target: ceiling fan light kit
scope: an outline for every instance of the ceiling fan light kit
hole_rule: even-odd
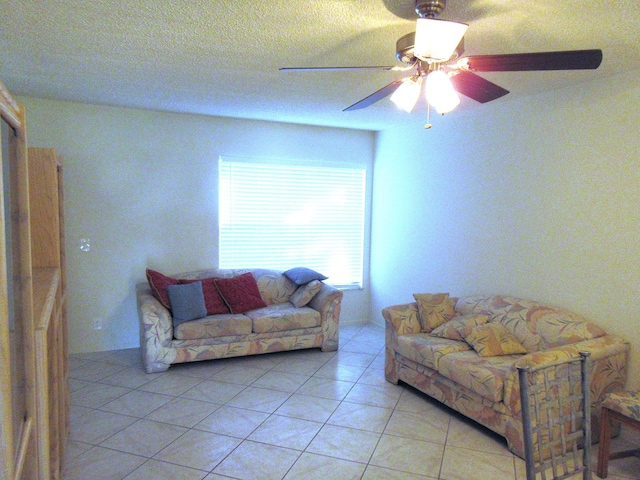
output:
[[[405,79],[395,92],[391,95],[390,100],[398,107],[408,113],[412,111],[419,97],[423,81],[421,76],[416,76]]]
[[[443,114],[450,112],[460,103],[460,99],[451,82],[447,74],[440,70],[436,70],[427,75],[425,88],[425,92],[428,103],[435,108],[438,113]]]
[[[419,18],[417,21],[413,51],[415,56],[422,60],[440,62],[448,61],[452,56],[463,37],[468,27],[466,24],[444,20],[428,18]]]
[[[464,53],[464,38],[468,25],[453,21],[436,19],[446,7],[446,0],[415,0],[415,10],[418,15],[416,30],[401,37],[396,44],[396,57],[405,66],[401,67],[318,67],[284,68],[279,70],[300,71],[363,69],[376,69],[390,71],[413,71],[409,77],[397,79],[343,110],[352,111],[365,108],[390,95],[393,103],[403,110],[411,112],[416,104],[424,82],[428,111],[432,105],[440,115],[449,112],[461,102],[458,93],[483,104],[506,95],[509,91],[485,79],[473,72],[510,72],[592,69],[598,68],[602,60],[601,49],[470,56],[458,59]],[[428,121],[426,128],[432,127]]]

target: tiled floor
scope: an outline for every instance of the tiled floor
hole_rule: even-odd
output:
[[[409,387],[389,384],[383,376],[384,331],[379,327],[349,326],[340,328],[340,352],[323,353],[317,349],[171,366],[167,373],[147,374],[142,369],[139,350],[135,349],[71,356],[71,430],[64,480],[233,479],[316,479],[329,480],[366,479],[525,480],[524,462],[507,450],[504,440]],[[640,478],[640,460],[633,458],[610,462],[610,480]]]

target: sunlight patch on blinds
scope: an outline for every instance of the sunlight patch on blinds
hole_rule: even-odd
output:
[[[361,166],[324,166],[304,164],[268,162],[263,160],[221,156],[219,174],[220,210],[219,220],[220,232],[219,268],[268,268],[282,270],[302,266],[314,269],[329,277],[326,282],[336,286],[357,287],[362,286],[366,171]]]

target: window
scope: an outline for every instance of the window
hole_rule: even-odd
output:
[[[220,158],[220,203],[220,235],[219,262],[220,268],[268,268],[282,270],[302,266],[314,269],[329,277],[327,282],[340,287],[362,287],[366,171],[364,167],[351,165],[343,166],[271,161],[224,156]]]

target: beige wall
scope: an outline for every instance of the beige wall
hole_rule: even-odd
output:
[[[220,154],[354,162],[372,166],[374,134],[370,132],[153,112],[20,97],[27,110],[28,142],[30,146],[56,148],[64,160],[70,342],[70,352],[75,353],[134,347],[140,345],[134,290],[135,284],[143,280],[147,266],[167,273],[215,267],[217,263],[217,162]],[[342,322],[365,322],[361,312],[368,312],[368,294],[366,290],[345,292]],[[79,238],[90,238],[91,250],[85,253],[80,251]],[[103,327],[96,331],[96,322]]]
[[[640,138],[637,133],[640,116],[638,71],[565,89],[518,100],[491,104],[433,119],[433,128],[425,132],[418,117],[415,128],[384,132],[379,135],[374,169],[371,278],[372,318],[381,323],[380,309],[388,305],[412,301],[412,292],[448,291],[455,295],[482,293],[511,294],[564,307],[586,316],[610,332],[621,335],[632,343],[629,385],[640,388],[640,313]]]

